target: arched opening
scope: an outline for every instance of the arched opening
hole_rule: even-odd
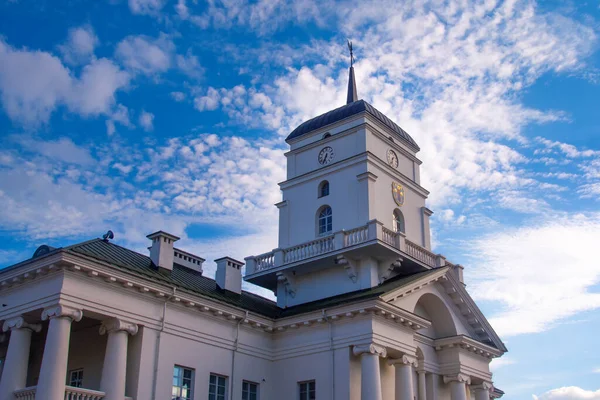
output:
[[[329,195],[330,186],[328,181],[323,181],[319,184],[318,193],[318,197],[324,197]]]
[[[388,139],[392,142],[394,142],[394,140],[392,136],[389,136]]]
[[[428,328],[418,332],[433,339],[454,336],[457,334],[457,330],[451,314],[444,302],[437,296],[431,293],[426,293],[420,297],[415,306],[414,312],[415,314],[431,321],[432,325]]]
[[[317,232],[319,236],[327,235],[332,232],[332,210],[330,206],[324,206],[319,209],[317,216]]]
[[[393,213],[393,230],[396,232],[400,232],[405,233],[405,222],[404,217],[402,213],[399,209],[395,209]]]
[[[328,132],[324,134],[322,138],[323,139],[327,139],[325,138],[331,137],[331,134]]]

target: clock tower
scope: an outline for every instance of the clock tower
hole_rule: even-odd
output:
[[[416,155],[420,149],[408,133],[366,101],[358,99],[353,65],[349,70],[347,104],[302,123],[285,138],[291,149],[287,154],[287,180],[279,184],[284,199],[276,205],[279,210],[279,244],[277,250],[257,256],[247,257],[246,280],[275,291],[280,307],[288,307],[320,299],[374,287],[395,276],[445,265],[444,257],[431,253],[429,218],[432,212],[424,206],[429,192],[420,185],[420,161]]]

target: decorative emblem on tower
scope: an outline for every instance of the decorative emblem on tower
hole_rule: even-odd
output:
[[[394,199],[394,200],[398,206],[402,206],[404,203],[405,197],[405,193],[404,189],[402,185],[396,182],[392,182],[392,195]]]

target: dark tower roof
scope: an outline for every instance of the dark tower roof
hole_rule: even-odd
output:
[[[353,65],[354,59],[353,54],[352,43],[348,41],[348,47],[350,51],[350,62],[347,101],[346,105],[333,110],[304,122],[295,129],[291,133],[285,140],[288,141],[297,138],[315,130],[334,123],[362,112],[368,113],[394,132],[397,138],[401,140],[410,147],[416,151],[421,150],[417,144],[407,132],[370,104],[363,100],[358,100],[355,75]]]
[[[363,100],[358,100],[311,119],[298,126],[286,139],[286,141],[297,138],[322,127],[329,125],[362,112],[366,112],[379,121],[394,132],[396,137],[401,140],[410,147],[416,151],[421,150],[417,144],[408,133],[386,116],[370,104]]]

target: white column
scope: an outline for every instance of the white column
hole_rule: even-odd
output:
[[[108,334],[107,342],[101,380],[100,387],[101,391],[105,392],[104,400],[123,400],[125,395],[127,352],[128,336],[137,334],[138,329],[137,325],[116,318],[112,318],[103,322],[100,329],[100,334]]]
[[[40,332],[41,328],[41,324],[28,324],[21,316],[4,321],[3,331],[11,331],[5,362],[5,366],[0,383],[0,400],[14,400],[14,390],[26,388],[26,382],[32,332]]]
[[[389,364],[395,366],[395,400],[414,400],[413,373],[413,366],[416,366],[417,362],[416,357],[404,354],[401,359],[390,360]]]
[[[386,350],[384,347],[374,344],[364,345],[354,346],[353,350],[354,354],[361,357],[361,400],[382,400],[382,395],[380,374],[379,357],[386,357]]]
[[[493,388],[493,387],[492,383],[488,382],[483,382],[480,384],[472,387],[472,389],[475,395],[475,400],[490,400],[490,395]]]
[[[438,374],[433,373],[429,373],[427,377],[427,400],[437,400],[438,398],[438,391],[440,383],[439,378],[440,378]]]
[[[451,389],[451,400],[467,400],[467,390],[466,385],[470,383],[470,377],[466,375],[458,373],[460,374],[449,376],[444,376],[444,383],[448,384],[449,382]]]
[[[419,370],[417,371],[418,375],[418,400],[427,400],[426,389],[426,372],[423,370]]]
[[[58,305],[44,309],[42,313],[42,320],[50,320],[44,351],[37,388],[37,396],[47,400],[63,400],[65,395],[65,386],[68,358],[69,345],[72,321],[80,321],[83,315],[81,310],[61,305]]]

